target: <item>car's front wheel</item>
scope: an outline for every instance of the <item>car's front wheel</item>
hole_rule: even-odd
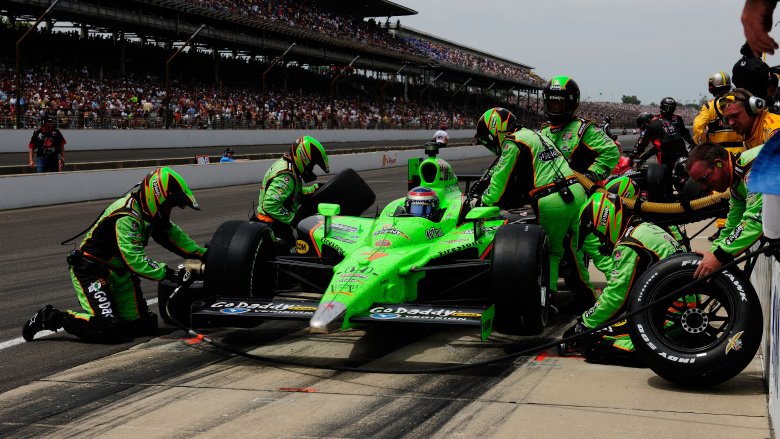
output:
[[[495,327],[501,333],[532,335],[541,333],[548,323],[549,313],[549,247],[547,235],[541,226],[529,224],[508,224],[498,228],[493,244],[491,276],[492,282],[492,297],[495,302],[496,308]]]

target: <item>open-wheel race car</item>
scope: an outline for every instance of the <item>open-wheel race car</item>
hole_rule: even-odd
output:
[[[318,190],[313,199],[319,213],[302,219],[297,226],[298,238],[292,251],[276,242],[267,224],[233,220],[220,226],[211,241],[201,280],[167,300],[175,285],[160,284],[160,307],[162,316],[193,327],[253,327],[268,319],[307,320],[311,334],[377,325],[450,326],[473,326],[485,340],[494,328],[504,333],[538,334],[547,326],[549,307],[549,263],[547,235],[539,225],[508,222],[496,207],[471,208],[449,163],[438,157],[438,145],[428,144],[425,159],[410,160],[409,180],[435,193],[439,205],[427,216],[417,216],[404,197],[392,201],[373,217],[358,216],[374,203],[374,193],[354,171],[344,170]]]

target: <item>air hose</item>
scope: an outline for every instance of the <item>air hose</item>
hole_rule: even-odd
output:
[[[410,369],[406,370],[365,367],[354,367],[334,365],[316,365],[287,360],[280,360],[275,358],[247,353],[220,342],[216,341],[185,326],[171,317],[172,321],[181,329],[192,337],[210,344],[225,352],[238,356],[258,361],[276,365],[345,372],[353,372],[375,374],[412,374],[445,373],[490,365],[538,353],[557,346],[563,343],[570,343],[584,337],[590,336],[595,333],[647,310],[701,283],[707,282],[721,272],[731,268],[744,261],[764,253],[777,250],[780,246],[779,240],[735,259],[709,274],[693,281],[627,314],[622,315],[604,323],[599,326],[571,336],[543,343],[521,351],[476,362],[418,369]],[[187,288],[183,283],[170,297],[168,303],[182,289]]]
[[[700,210],[717,204],[723,200],[730,198],[730,192],[727,191],[722,193],[718,193],[690,201],[688,204],[690,208],[686,209],[687,206],[682,203],[663,203],[643,201],[622,197],[621,198],[623,205],[628,208],[634,210],[638,209],[640,212],[651,213],[674,214],[679,214],[688,212],[692,210]],[[588,193],[597,192],[607,193],[607,191],[597,185],[587,177],[577,171],[573,171],[574,175],[583,187]]]

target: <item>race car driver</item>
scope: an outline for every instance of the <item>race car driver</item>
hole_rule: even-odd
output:
[[[713,241],[710,250],[702,253],[703,258],[693,276],[698,278],[709,274],[748,249],[763,235],[762,222],[762,194],[749,192],[747,182],[753,162],[764,146],[759,146],[735,155],[730,154],[724,147],[710,143],[703,143],[692,150],[687,163],[687,168],[690,178],[695,181],[704,189],[722,192],[730,190],[731,194],[726,224],[718,238]]]
[[[476,141],[501,158],[490,171],[491,175],[489,184],[476,203],[483,206],[518,207],[528,200],[536,212],[539,223],[547,232],[550,245],[550,286],[553,299],[557,291],[558,271],[560,261],[564,254],[565,239],[567,234],[573,236],[572,243],[576,243],[578,229],[577,224],[577,214],[586,197],[585,192],[574,176],[566,160],[552,142],[543,135],[521,126],[512,113],[505,109],[496,107],[487,111],[477,121]],[[595,297],[583,259],[582,253],[571,249],[574,253],[581,284],[576,287],[577,305],[592,302]]]
[[[593,181],[600,181],[609,176],[613,168],[617,165],[620,155],[620,149],[609,136],[590,120],[574,116],[580,104],[580,90],[576,82],[568,76],[556,76],[549,81],[543,91],[545,113],[549,121],[542,125],[541,133],[552,141],[569,163],[570,168],[583,174]]]
[[[152,260],[144,251],[150,237],[165,248],[186,259],[203,259],[206,249],[198,245],[178,226],[170,221],[171,210],[175,207],[201,210],[185,180],[171,168],[162,167],[147,175],[141,183],[124,196],[111,204],[88,230],[78,249],[71,252],[68,258],[72,282],[83,311],[59,311],[51,305],[46,305],[24,324],[22,332],[25,341],[32,341],[36,333],[44,329],[55,331],[61,328],[82,339],[93,342],[112,342],[136,335],[151,335],[157,331],[157,315],[149,311],[141,290],[139,277],[155,280],[177,280],[177,272],[166,264]]]
[[[684,250],[676,240],[662,229],[654,224],[643,222],[638,217],[625,217],[622,201],[615,194],[598,192],[591,196],[581,210],[579,220],[581,237],[591,233],[595,234],[601,242],[600,250],[611,255],[613,266],[606,287],[593,306],[578,317],[577,322],[563,334],[565,338],[597,327],[621,314],[624,310],[627,297],[638,277],[654,263]],[[561,348],[565,351],[577,350],[590,362],[633,365],[637,362],[632,343],[625,327],[624,321],[578,340]]]
[[[258,205],[256,215],[258,221],[269,224],[276,238],[282,240],[291,249],[295,242],[293,230],[299,219],[296,215],[301,204],[303,196],[311,195],[320,187],[316,184],[303,187],[303,183],[313,182],[317,178],[313,171],[315,164],[325,172],[329,172],[328,156],[322,144],[311,136],[302,136],[293,143],[288,154],[284,154],[280,159],[273,163],[264,176],[258,199]]]

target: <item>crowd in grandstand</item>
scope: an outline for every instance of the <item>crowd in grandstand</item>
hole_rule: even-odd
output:
[[[374,45],[382,48],[425,57],[437,63],[445,62],[473,70],[477,70],[499,76],[542,84],[543,80],[532,72],[505,64],[495,60],[478,57],[461,50],[413,37],[396,38],[394,34],[390,33],[387,26],[373,20],[366,21],[359,17],[350,17],[339,15],[319,6],[318,2],[294,0],[249,0],[242,2],[226,0],[187,0],[191,3],[213,12],[227,13],[238,16],[284,24],[294,29],[318,32],[324,35],[340,37],[357,43]]]

